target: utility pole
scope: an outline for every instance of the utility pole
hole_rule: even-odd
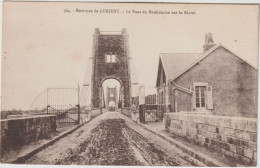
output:
[[[48,97],[49,95],[48,94],[49,88],[47,88],[47,113],[48,115],[49,103]]]
[[[77,104],[78,108],[78,119],[77,124],[80,124],[80,87],[78,83],[78,89],[77,87],[78,95],[78,106]]]

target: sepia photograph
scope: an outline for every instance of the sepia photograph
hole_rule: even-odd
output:
[[[223,4],[157,3],[73,2],[33,2],[3,1],[2,6],[2,44],[1,67],[1,132],[0,163],[5,166],[18,165],[64,165],[137,166],[204,167],[257,167],[257,161],[258,76],[259,36],[259,4]]]

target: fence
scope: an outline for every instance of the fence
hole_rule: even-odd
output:
[[[33,102],[31,106],[31,111],[36,114],[52,114],[57,116],[57,122],[66,123],[75,123],[79,124],[80,122],[80,118],[83,122],[84,119],[80,117],[80,110],[82,109],[80,106],[80,99],[79,95],[80,91],[79,85],[78,87],[63,87],[49,88],[40,94]]]
[[[155,94],[151,94],[153,95],[149,95],[145,96],[145,104],[156,104],[157,102],[157,95]]]
[[[163,120],[163,115],[166,111],[167,110],[166,105],[158,104],[157,103],[157,96],[156,94],[153,94],[145,96],[145,99],[144,104],[139,104],[139,97],[132,97],[132,105],[136,108],[131,110],[139,110],[139,118],[140,122],[144,123],[147,122],[158,122]]]
[[[150,122],[158,122],[163,120],[163,115],[166,111],[166,105],[151,104],[149,105],[143,104],[145,105],[140,105],[139,108],[139,119],[141,123]]]
[[[153,94],[145,96],[145,104],[156,104],[157,102],[157,95],[156,94]],[[135,96],[137,97],[132,97],[132,105],[135,105],[137,108],[139,105],[139,96]]]

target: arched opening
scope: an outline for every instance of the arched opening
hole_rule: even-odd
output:
[[[122,94],[120,94],[122,89],[121,86],[121,84],[118,79],[111,77],[112,78],[107,78],[103,80],[102,85],[101,91],[102,97],[101,95],[102,101],[102,108],[107,110],[108,111],[115,111],[119,108],[121,108],[122,104]]]
[[[116,109],[116,105],[115,101],[110,101],[108,104],[108,111],[115,111]]]
[[[111,107],[115,107],[115,102],[114,101],[110,101],[108,106]]]

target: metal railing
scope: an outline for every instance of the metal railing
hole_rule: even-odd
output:
[[[57,87],[49,88],[47,89],[38,96],[35,99],[31,105],[31,110],[33,113],[44,114],[52,114],[57,116],[57,120],[58,122],[69,123],[74,123],[79,124],[80,120],[84,120],[80,117],[80,98],[79,96],[80,92],[80,88],[79,86],[77,87]]]
[[[167,111],[167,107],[166,105],[150,104],[146,104],[142,105],[139,105],[139,119],[141,123],[150,122],[159,122],[163,120],[163,114]]]

